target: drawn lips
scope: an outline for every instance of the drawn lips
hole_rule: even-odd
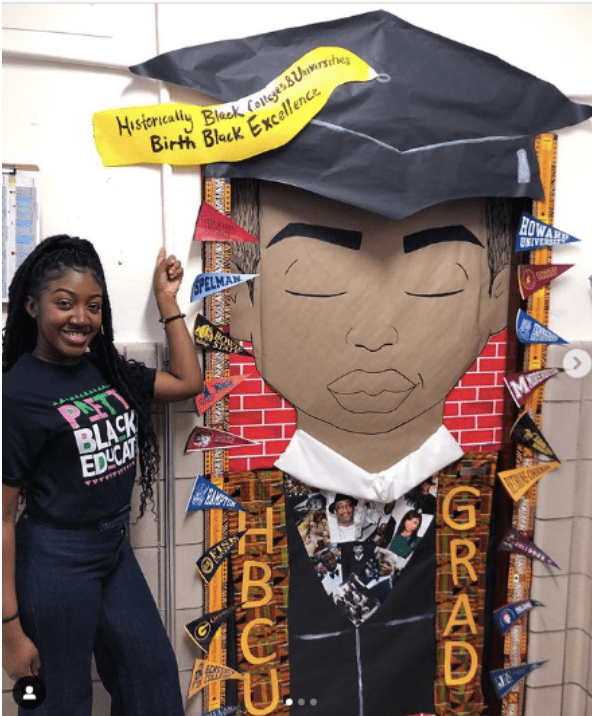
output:
[[[396,410],[418,385],[393,368],[378,372],[370,372],[357,369],[342,376],[328,385],[327,388],[341,407],[351,412],[358,413],[374,412],[379,413],[387,413]]]

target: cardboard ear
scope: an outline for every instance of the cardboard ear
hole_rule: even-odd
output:
[[[497,334],[507,326],[507,318],[508,302],[510,283],[510,267],[506,266],[497,274],[493,282],[490,294],[489,336]]]
[[[233,288],[230,293],[230,334],[233,339],[252,342],[253,333],[255,332],[256,322],[258,320],[257,311],[252,302],[248,284],[242,283]]]

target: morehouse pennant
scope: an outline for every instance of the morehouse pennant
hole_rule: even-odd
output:
[[[546,265],[518,265],[518,277],[519,289],[522,299],[526,299],[536,291],[548,284],[563,273],[573,267],[573,264],[550,264]]]
[[[222,448],[226,449],[253,444],[257,444],[256,442],[225,431],[196,426],[193,429],[187,441],[185,448],[185,452],[192,452]]]
[[[193,302],[200,300],[207,296],[217,293],[247,281],[255,278],[259,274],[248,274],[226,273],[206,272],[196,276],[192,285],[190,301]]]
[[[540,431],[530,413],[526,411],[519,416],[511,430],[510,439],[552,459],[552,460],[560,462],[556,454]]]
[[[240,503],[225,492],[213,484],[204,476],[200,475],[196,479],[186,511],[196,511],[215,508],[228,509],[233,509],[247,511]]]
[[[523,310],[519,309],[516,320],[516,334],[520,342],[524,344],[542,343],[551,344],[566,344],[567,341],[533,318]]]
[[[246,529],[223,539],[208,549],[196,562],[196,566],[199,573],[206,583],[209,583],[212,578],[219,567],[228,556],[232,550],[246,533]]]
[[[195,344],[201,346],[202,348],[252,357],[252,354],[241,346],[238,342],[234,340],[219,327],[215,325],[202,315],[198,313],[195,318],[193,335]]]
[[[515,250],[519,252],[533,250],[546,247],[551,247],[580,241],[578,239],[565,232],[559,230],[525,212],[521,216],[519,228],[516,237]]]
[[[542,603],[531,599],[526,599],[509,604],[497,609],[493,613],[495,623],[501,635],[505,634],[522,616],[536,606],[544,606]]]
[[[226,377],[216,378],[210,380],[204,381],[202,392],[195,397],[195,403],[198,415],[202,415],[217,402],[232,391],[235,387],[248,377],[248,375],[235,375]]]
[[[205,615],[185,625],[185,630],[194,643],[203,651],[207,653],[212,639],[221,625],[227,621],[234,613],[236,609],[234,605]]]
[[[560,466],[561,462],[556,461],[546,463],[512,469],[498,473],[500,480],[514,501],[518,500],[540,479]]]
[[[192,675],[189,686],[187,698],[189,699],[212,682],[229,679],[244,679],[242,674],[224,665],[215,663],[200,659],[195,659]]]
[[[194,241],[217,241],[230,242],[234,241],[253,242],[258,242],[258,239],[209,204],[205,202],[201,205],[194,234]]]
[[[499,698],[501,699],[519,683],[523,679],[534,670],[544,665],[547,661],[540,661],[507,668],[494,670],[490,671],[490,676]]]
[[[560,570],[560,568],[545,552],[538,547],[525,535],[513,528],[509,528],[498,547],[498,551],[507,552],[523,555],[550,565]]]
[[[504,381],[514,401],[518,407],[522,406],[530,394],[540,385],[550,378],[564,371],[560,368],[546,368],[539,370],[535,370],[523,373],[510,374],[504,377]]]

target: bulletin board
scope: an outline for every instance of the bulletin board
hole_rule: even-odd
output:
[[[39,240],[39,170],[32,166],[11,166],[3,165],[2,174],[3,181],[2,192],[2,302],[8,301],[8,288],[16,270],[32,250]]]

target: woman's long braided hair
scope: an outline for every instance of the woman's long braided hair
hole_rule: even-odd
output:
[[[25,352],[32,352],[37,342],[37,323],[29,314],[25,307],[27,296],[33,296],[38,302],[42,290],[48,282],[60,277],[68,270],[89,271],[103,290],[101,329],[89,346],[90,353],[105,379],[113,385],[136,411],[138,418],[139,481],[141,486],[140,515],[144,514],[148,501],[153,504],[153,485],[157,475],[159,460],[158,444],[152,421],[152,391],[147,389],[143,376],[143,364],[124,359],[115,348],[111,308],[103,268],[99,257],[92,243],[86,240],[66,235],[57,235],[45,239],[34,249],[17,270],[9,288],[9,299],[6,325],[3,331],[3,374],[7,372]]]

